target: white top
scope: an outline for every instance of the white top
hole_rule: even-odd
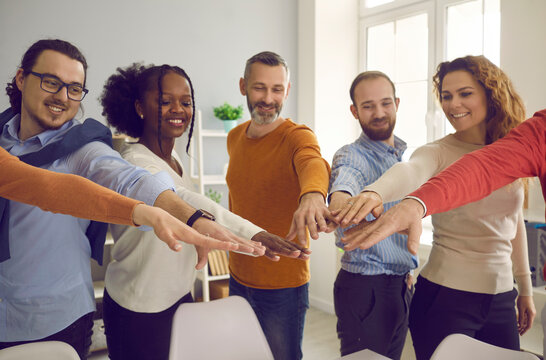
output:
[[[197,256],[194,246],[184,243],[181,252],[174,252],[151,231],[144,232],[133,227],[118,225],[110,225],[115,244],[112,251],[113,261],[108,265],[105,278],[105,283],[108,293],[118,304],[131,311],[147,313],[159,312],[168,308],[192,289],[196,274],[195,266],[197,261]],[[154,173],[165,171],[171,176],[175,184],[176,193],[185,201],[197,209],[204,209],[215,215],[216,221],[241,237],[249,239],[256,234],[264,230],[236,215],[204,196],[189,190],[189,178],[184,170],[182,178],[164,161],[142,144],[125,144],[121,151],[122,157],[131,163]],[[178,154],[173,152],[173,157],[181,164]]]
[[[428,261],[421,271],[421,275],[433,282],[454,289],[472,292],[496,294],[512,290],[514,275],[521,295],[532,296],[532,289],[527,252],[527,241],[522,212],[524,192],[520,180],[495,191],[483,199],[446,212],[432,215],[433,233],[433,245]],[[452,134],[441,139],[418,148],[412,155],[408,162],[395,164],[381,178],[364,189],[377,192],[385,203],[399,199],[411,192],[465,154],[483,147],[458,141]]]

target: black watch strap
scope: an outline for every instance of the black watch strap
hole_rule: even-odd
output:
[[[186,224],[191,227],[192,227],[196,220],[202,217],[204,217],[210,220],[214,221],[215,219],[213,215],[203,210],[199,209],[194,212],[187,221]]]

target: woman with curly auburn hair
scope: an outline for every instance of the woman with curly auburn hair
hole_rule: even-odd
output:
[[[485,145],[487,145],[505,136],[510,130],[518,125],[525,120],[525,109],[522,100],[515,90],[511,81],[503,71],[483,56],[466,56],[454,60],[450,62],[444,62],[438,65],[437,71],[433,78],[434,89],[441,103],[442,101],[442,83],[445,76],[449,73],[459,70],[468,72],[475,78],[485,91],[487,98],[487,111]]]
[[[531,327],[536,313],[532,297],[532,289],[527,252],[526,233],[522,214],[523,186],[521,181],[515,181],[480,200],[446,212],[432,215],[433,242],[428,261],[420,271],[410,309],[409,325],[417,360],[429,359],[440,342],[449,334],[462,333],[482,341],[501,347],[519,350],[519,337]],[[416,149],[408,162],[395,164],[375,182],[367,187],[339,212],[337,220],[359,224],[372,210],[379,211],[383,203],[401,199],[464,155],[500,139],[524,120],[525,110],[509,79],[498,67],[482,56],[468,56],[439,64],[433,79],[441,107],[456,132]],[[519,294],[514,287],[514,277],[518,286]],[[352,244],[345,249],[350,250],[358,245]]]
[[[137,143],[126,143],[120,152],[124,159],[153,173],[164,171],[169,174],[175,185],[177,195],[203,213],[214,216],[219,224],[227,227],[240,237],[255,240],[248,242],[248,249],[243,251],[258,255],[264,255],[275,261],[279,259],[278,254],[296,258],[309,256],[295,245],[258,227],[234,214],[202,195],[189,190],[192,186],[181,164],[181,159],[174,149],[175,141],[189,128],[187,152],[191,141],[195,116],[194,90],[190,78],[183,69],[171,65],[147,66],[135,63],[125,68],[119,68],[107,81],[100,99],[107,122],[121,132],[139,139]],[[104,322],[110,359],[168,359],[172,318],[180,303],[193,301],[190,291],[193,287],[197,253],[206,260],[207,249],[184,246],[178,254],[152,239],[156,236],[150,232],[145,233],[125,226],[115,226],[111,228],[115,243],[112,253],[114,261],[108,265],[105,278],[104,309]],[[191,227],[191,217],[188,223]]]

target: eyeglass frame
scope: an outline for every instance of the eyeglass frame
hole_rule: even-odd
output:
[[[67,95],[67,97],[71,100],[79,102],[83,101],[83,100],[89,91],[89,90],[82,86],[83,85],[75,84],[71,83],[73,84],[66,83],[59,79],[57,76],[49,74],[42,73],[38,73],[33,71],[29,71],[28,73],[40,78],[40,88],[44,91],[48,92],[49,93],[56,94],[60,92],[64,87],[66,87]],[[62,84],[57,91],[54,92],[46,89],[42,86],[44,77],[46,77],[47,76],[53,78],[54,78]],[[76,99],[73,99],[70,95],[68,90],[69,86],[77,86],[82,88],[82,91],[83,95],[80,100]]]

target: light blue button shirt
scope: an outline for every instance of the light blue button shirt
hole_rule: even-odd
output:
[[[9,237],[11,258],[0,264],[0,342],[9,342],[40,339],[59,332],[82,316],[95,310],[94,296],[90,268],[91,248],[84,232],[91,221],[44,211],[36,207],[10,201]],[[172,179],[164,172],[154,175],[123,160],[118,153],[102,142],[91,142],[72,154],[43,167],[54,172],[77,174],[129,197],[137,199],[151,205],[162,191],[175,188]],[[72,119],[59,129],[45,131],[24,141],[19,140],[17,135],[21,116],[16,115],[1,130],[0,145],[12,154],[17,156],[36,151],[49,144],[59,140],[72,127],[80,123]]]
[[[400,161],[407,146],[405,142],[394,136],[394,148],[382,142],[370,140],[366,134],[362,133],[360,137],[353,143],[345,146],[336,152],[333,159],[329,193],[340,191],[345,191],[353,196],[361,192],[365,186],[374,182],[387,170],[396,163]],[[418,259],[407,251],[407,236],[396,233],[366,250],[357,249],[344,253],[341,260],[342,268],[348,272],[369,275],[387,274],[402,275],[417,267]],[[340,239],[346,229],[336,229],[336,245],[343,249],[343,244]],[[395,205],[398,201],[384,204],[385,211]],[[375,218],[371,214],[366,219],[371,220]]]

